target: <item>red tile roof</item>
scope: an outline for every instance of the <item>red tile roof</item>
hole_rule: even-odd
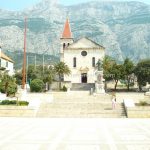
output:
[[[69,19],[67,19],[65,24],[64,29],[62,36],[62,38],[72,38],[72,35],[70,27]]]
[[[3,53],[4,52],[1,52],[0,57],[1,58],[2,58],[10,62],[14,63],[14,61]]]

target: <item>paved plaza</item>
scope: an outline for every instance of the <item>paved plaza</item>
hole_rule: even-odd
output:
[[[63,119],[37,118],[0,118],[0,150],[150,150],[150,120],[140,119]]]

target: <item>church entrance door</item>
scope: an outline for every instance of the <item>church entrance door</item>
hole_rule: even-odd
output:
[[[87,83],[87,73],[82,73],[81,76],[81,82],[83,83]]]

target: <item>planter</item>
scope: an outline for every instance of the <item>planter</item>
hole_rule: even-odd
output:
[[[8,106],[4,105],[6,106],[0,105],[0,117],[34,117],[35,111],[36,110],[27,106]]]
[[[127,107],[126,109],[127,117],[130,118],[150,118],[150,106],[138,106],[130,108]]]

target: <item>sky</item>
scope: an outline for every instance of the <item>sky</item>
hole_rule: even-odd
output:
[[[0,0],[0,9],[15,10],[21,10],[28,7],[33,5],[34,4],[38,3],[38,2],[42,0]],[[66,5],[71,5],[80,3],[84,2],[93,1],[91,0],[59,0],[59,3]],[[132,0],[135,1],[139,1],[144,2],[150,4],[150,0]],[[133,1],[131,0],[116,0],[119,1]],[[109,0],[101,0],[103,1],[107,1]],[[94,0],[97,1],[102,1],[100,0]],[[109,1],[114,1],[115,0],[111,0]]]

